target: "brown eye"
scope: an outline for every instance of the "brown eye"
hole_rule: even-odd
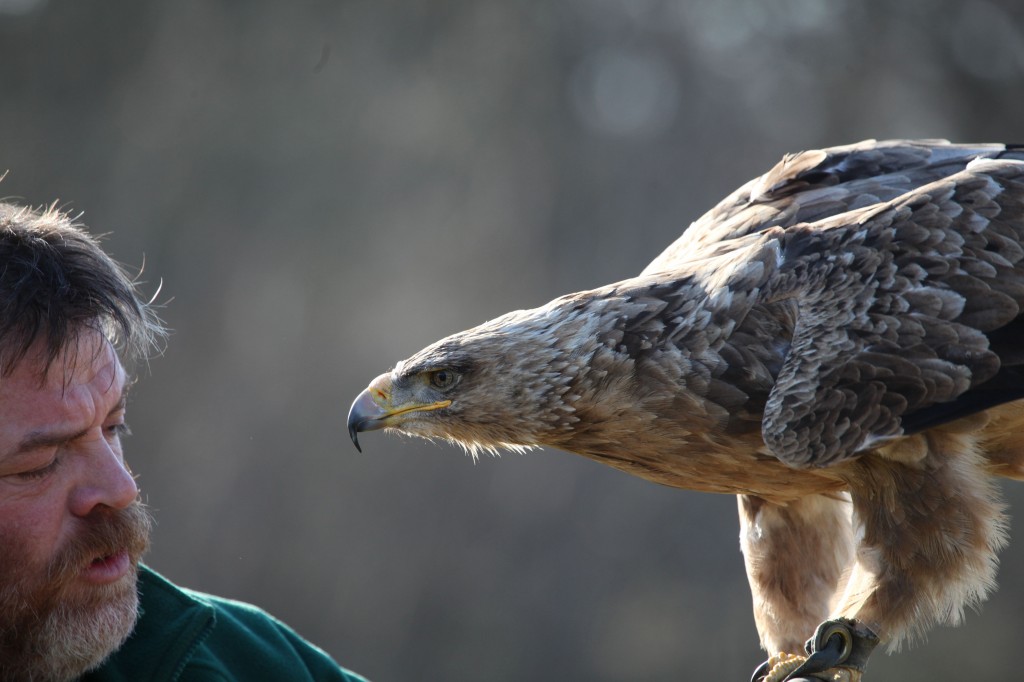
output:
[[[438,389],[447,389],[453,387],[458,378],[458,374],[452,370],[448,369],[440,369],[430,374],[430,382],[432,386]]]

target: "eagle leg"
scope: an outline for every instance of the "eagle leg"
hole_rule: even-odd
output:
[[[855,516],[863,531],[860,547],[843,596],[833,614],[866,624],[885,641],[890,650],[936,623],[959,624],[966,608],[979,604],[993,587],[999,549],[1006,543],[1006,516],[980,448],[978,434],[939,428],[915,437],[924,438],[927,455],[917,463],[901,463],[877,455],[856,460],[850,481]]]
[[[830,615],[833,597],[853,556],[854,546],[850,499],[844,493],[810,495],[781,504],[750,495],[740,495],[738,501],[741,545],[753,600],[754,614],[762,646],[770,653],[802,654],[808,636]]]

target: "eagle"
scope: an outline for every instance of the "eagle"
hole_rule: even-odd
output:
[[[754,672],[754,681],[860,679],[871,650],[880,642],[892,649],[937,624],[956,624],[994,588],[998,551],[1007,543],[1007,522],[997,486],[998,478],[1024,479],[1024,147],[996,144],[952,144],[944,140],[871,141],[787,155],[765,174],[745,184],[692,224],[636,277],[558,298],[541,307],[513,312],[442,339],[376,377],[354,401],[347,419],[350,435],[382,428],[459,444],[471,453],[549,447],[575,453],[662,485],[738,496],[741,544],[761,646],[772,656]]]

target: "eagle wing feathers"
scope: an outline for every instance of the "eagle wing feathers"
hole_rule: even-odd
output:
[[[872,210],[852,224],[847,213],[810,225],[793,226],[783,236],[785,260],[778,272],[775,295],[796,297],[798,312],[791,347],[765,406],[762,434],[772,453],[793,466],[824,466],[847,458],[884,440],[908,432],[902,423],[905,416],[915,429],[939,416],[946,422],[992,405],[975,394],[956,403],[959,408],[925,412],[937,405],[953,403],[969,392],[984,393],[986,383],[1011,370],[989,346],[988,333],[1012,323],[1020,316],[1022,252],[1006,245],[1024,243],[1024,162],[992,160],[972,163],[966,170],[917,189]]]
[[[944,140],[894,140],[879,142],[868,140],[851,145],[788,154],[767,173],[744,184],[697,220],[671,245],[648,265],[644,273],[667,271],[701,254],[729,248],[730,241],[769,228],[815,222],[831,216],[892,200],[921,186],[956,173],[974,158],[1024,158],[1024,150],[1000,144],[954,145]]]

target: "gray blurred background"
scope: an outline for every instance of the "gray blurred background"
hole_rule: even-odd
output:
[[[35,205],[57,201],[102,234],[116,258],[143,271],[144,290],[157,291],[173,336],[131,396],[129,456],[159,520],[150,564],[183,585],[261,604],[350,667],[376,680],[745,680],[760,659],[738,544],[734,499],[662,488],[568,454],[544,451],[473,461],[452,447],[366,433],[361,456],[348,441],[344,421],[350,401],[372,377],[435,339],[506,312],[634,275],[706,208],[788,152],[875,137],[946,137],[962,141],[1024,141],[1024,5],[1018,1],[692,0],[198,2],[0,0],[0,172],[9,169],[0,196]],[[926,644],[870,664],[874,679],[1017,679],[1024,622],[1024,524],[1017,523],[1015,544],[1003,554],[999,591],[963,628],[934,630]],[[1024,485],[1006,484],[1012,514],[1024,517]]]

